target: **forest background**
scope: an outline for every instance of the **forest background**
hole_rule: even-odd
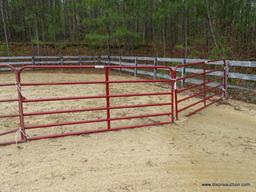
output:
[[[31,50],[33,54],[46,55],[76,55],[80,54],[87,55],[97,55],[101,54],[116,55],[141,55],[171,57],[196,58],[218,58],[223,57],[230,59],[256,60],[256,0],[0,0],[0,15],[1,19],[0,24],[0,55],[32,55]]]

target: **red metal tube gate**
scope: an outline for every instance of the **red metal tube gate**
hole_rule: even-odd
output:
[[[191,110],[184,115],[189,116],[195,113],[220,100],[224,97],[227,97],[227,65],[225,60],[213,60],[211,61],[183,64],[176,67],[173,75],[176,80],[175,85],[175,112],[176,120],[178,120],[181,113]],[[188,67],[192,67],[197,69],[198,73],[192,73],[188,75],[181,77],[177,77],[177,70],[180,69],[186,68]],[[183,81],[187,80],[186,86],[182,87],[176,86],[179,81]],[[218,77],[211,78],[212,73],[220,73]],[[185,92],[190,93],[185,95],[181,98],[177,98]],[[218,63],[217,67],[209,64],[213,64]],[[180,107],[182,102],[184,106]],[[184,102],[188,102],[188,104],[184,104]],[[193,79],[195,78],[202,78],[200,79]],[[198,82],[196,83],[192,81]]]
[[[11,68],[15,71],[16,77],[16,82],[18,93],[19,108],[20,128],[2,133],[0,133],[0,136],[19,131],[21,134],[20,140],[14,141],[2,142],[0,145],[5,145],[9,144],[26,142],[26,141],[43,139],[61,137],[75,135],[87,134],[100,132],[113,131],[124,129],[139,128],[141,127],[152,126],[167,124],[174,122],[174,82],[173,71],[170,67],[162,66],[90,66],[86,66],[66,65],[62,66],[56,65],[44,65],[40,66],[25,66],[18,69]],[[96,68],[100,68],[104,71],[105,77],[105,81],[95,81],[73,82],[51,82],[47,83],[43,82],[37,83],[23,83],[21,80],[21,74],[26,69],[94,69]],[[85,96],[80,96],[49,98],[30,99],[22,96],[22,88],[28,86],[40,86],[63,85],[76,85],[79,84],[101,84],[105,85],[105,95]],[[48,102],[55,101],[62,101],[88,99],[103,99],[105,98],[105,107],[101,107],[76,109],[34,112],[30,113],[24,112],[23,104],[28,103]],[[102,111],[102,110],[106,111],[107,117],[103,119],[83,120],[79,121],[55,123],[38,125],[26,125],[24,121],[24,117],[45,115],[83,112],[92,111]],[[151,80],[147,79],[139,80],[119,80],[113,81],[109,80],[109,73],[110,69],[122,69],[120,68],[147,69],[152,69],[165,70],[169,71],[170,77],[168,80]],[[110,87],[109,89],[110,84],[131,83],[149,83],[147,82],[154,83],[158,82],[169,83],[169,90],[162,92],[139,93],[129,94],[111,94]],[[35,136],[29,137],[26,132],[26,130],[38,129],[42,129],[59,126],[74,125],[92,123],[97,123],[100,122],[106,122],[107,124],[106,128],[100,129],[88,130],[76,132],[67,132],[60,134],[55,134],[40,136]],[[170,101],[163,103],[128,105],[112,106],[110,102],[110,98],[114,98],[123,97],[121,98],[138,96],[142,97],[147,96],[160,96],[165,95],[170,96]],[[137,116],[129,116],[113,118],[111,116],[110,110],[134,108],[146,107],[163,106],[165,105],[170,106],[169,112],[156,113],[136,115]],[[169,116],[170,120],[163,122],[156,122],[139,125],[127,126],[111,127],[111,122],[115,121],[153,117],[157,117],[160,116]]]
[[[0,119],[4,118],[19,117],[19,128],[8,130],[0,133],[0,136],[8,135],[14,133],[20,133],[20,139],[14,141],[2,142],[0,145],[4,145],[25,142],[30,140],[34,140],[77,135],[126,129],[167,124],[174,122],[175,119],[178,120],[181,113],[185,112],[185,116],[189,116],[227,96],[227,65],[225,60],[192,63],[180,65],[173,69],[166,66],[87,66],[67,65],[61,66],[57,65],[25,66],[17,69],[8,65],[0,65],[0,67],[8,67],[15,73],[16,82],[0,84],[0,88],[8,86],[16,86],[18,97],[17,99],[0,99],[0,103],[9,102],[18,102],[19,114],[14,114],[0,115]],[[104,81],[64,82],[54,82],[26,83],[22,82],[21,77],[22,72],[26,69],[93,69],[98,68],[104,71]],[[59,97],[31,99],[23,97],[22,92],[22,88],[27,87],[47,86],[56,85],[79,85],[82,84],[94,85],[99,84],[105,85],[105,93],[102,95],[86,96]],[[57,101],[82,100],[97,99],[105,99],[105,106],[101,107],[47,111],[31,112],[24,111],[23,106],[26,103],[35,103]],[[69,122],[53,123],[38,125],[26,125],[24,121],[24,117],[59,114],[86,112],[91,111],[106,111],[106,118],[102,119],[82,120]],[[110,80],[109,78],[111,69],[123,69],[121,68],[139,69],[167,70],[169,74],[169,79],[165,80],[161,79],[117,80]],[[118,84],[127,83],[131,84],[142,83],[156,83],[158,82],[167,83],[170,85],[167,91],[161,92],[140,93],[126,94],[112,94],[110,88],[110,84]],[[42,129],[61,126],[95,123],[101,122],[106,122],[106,127],[100,129],[88,130],[73,132],[67,132],[60,134],[42,135],[29,137],[26,132],[35,129]],[[110,101],[111,98],[117,98],[155,96],[159,97],[165,95],[169,96],[169,102],[159,103],[124,105],[113,106]],[[157,106],[169,106],[169,112],[144,114],[121,117],[111,117],[111,111],[118,109],[140,108],[149,107],[154,107]],[[112,122],[116,121],[154,117],[160,116],[171,116],[168,121],[150,123],[146,123],[139,125],[112,127]],[[177,78],[178,69],[188,68],[191,67],[198,73],[190,72],[191,74]],[[224,64],[214,68],[209,63],[221,62]],[[219,73],[218,77],[211,78],[212,73]],[[184,87],[179,86],[180,81],[186,82]],[[195,84],[195,78],[199,78]]]

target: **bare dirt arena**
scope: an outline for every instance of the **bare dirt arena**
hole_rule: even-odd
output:
[[[174,124],[162,126],[134,129],[96,134],[35,141],[23,144],[0,147],[0,192],[59,191],[70,191],[83,192],[88,191],[103,192],[122,192],[135,191],[139,192],[154,191],[164,192],[181,191],[256,191],[256,105],[244,103],[232,100],[214,105],[188,118],[183,117]],[[105,90],[96,86],[80,85],[67,87],[63,86],[40,87],[27,87],[22,90],[25,97],[32,98],[71,96],[89,95],[96,95],[103,94]],[[39,82],[46,81],[51,82],[77,80],[98,80],[103,78],[101,74],[89,73],[35,72],[23,72],[22,81],[27,82]],[[85,107],[95,107],[104,104],[104,100],[79,101],[31,103],[24,106],[25,112],[31,112]],[[25,119],[26,125],[35,125],[55,122],[72,121],[95,118],[99,119],[105,116],[105,112],[83,112],[85,113],[37,116]],[[112,93],[134,92],[139,90],[144,92],[161,91],[169,89],[169,84],[137,84],[136,86],[120,84],[112,88]],[[28,131],[28,135],[41,135],[78,130],[92,129],[104,127],[106,123],[98,123]],[[156,98],[152,96],[139,98],[116,98],[110,101],[112,105],[133,104],[146,102],[151,103],[155,101],[167,102],[170,98],[165,96]],[[134,115],[153,111],[164,112],[171,110],[169,106],[148,108],[117,110],[112,112],[111,116],[118,117],[132,114]],[[113,126],[130,125],[143,122],[156,122],[170,117],[156,118],[140,119],[116,122]],[[0,119],[0,130],[4,131],[18,126],[18,118]],[[7,104],[0,103],[0,114],[13,113],[17,111],[17,103]],[[16,89],[1,89],[0,98],[16,98]],[[218,186],[213,187],[201,185],[210,183],[238,183],[245,186],[228,187]],[[8,73],[0,74],[0,83],[12,81],[13,76]],[[123,74],[113,72],[112,78],[121,80],[134,77]],[[1,141],[15,139],[15,134],[5,137],[0,137]]]

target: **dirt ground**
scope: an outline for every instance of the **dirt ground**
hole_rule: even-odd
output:
[[[90,191],[122,192],[135,191],[141,192],[152,191],[245,191],[256,191],[256,105],[241,102],[232,100],[214,105],[188,118],[182,117],[174,124],[162,126],[143,128],[96,134],[35,141],[23,144],[0,147],[0,192],[55,191],[75,191],[79,192]],[[27,87],[22,90],[24,96],[29,99],[49,97],[77,96],[86,95],[104,94],[104,89],[100,86],[81,85],[66,87],[62,86],[40,87],[42,88]],[[35,72],[25,72],[22,78],[22,82],[42,82],[46,80],[50,82],[64,81],[101,80],[105,77],[94,73],[59,73]],[[65,102],[31,103],[24,105],[25,112],[32,112],[63,109],[103,106],[106,101],[102,100],[85,100]],[[30,117],[25,119],[26,125],[36,125],[57,122],[104,118],[106,114],[102,111],[71,114],[67,115],[61,114]],[[168,84],[154,83],[133,85],[121,84],[111,86],[111,93],[115,94],[126,93],[133,93],[139,90],[144,92],[165,91],[170,88]],[[53,133],[61,133],[69,131],[90,129],[100,127],[105,127],[105,123],[88,124],[28,131],[28,135],[32,136]],[[170,96],[157,97],[151,96],[150,97],[124,98],[126,99],[116,98],[111,100],[111,105],[138,104],[170,101]],[[170,106],[162,106],[136,109],[126,109],[112,111],[111,116],[116,117],[146,113],[162,113],[170,111]],[[113,122],[113,127],[124,126],[152,122],[166,121],[170,117],[156,117],[152,118]],[[9,130],[18,126],[18,118],[0,119],[0,127],[1,131]],[[15,103],[9,104],[0,103],[0,114],[17,113],[17,107]],[[0,98],[15,98],[16,90],[1,87]],[[110,76],[114,80],[123,80],[132,77],[124,74],[114,73]],[[9,73],[0,75],[0,83],[11,82],[13,77]],[[224,184],[237,183],[244,186],[201,186],[211,183]],[[15,134],[5,137],[0,137],[0,141],[15,139]]]

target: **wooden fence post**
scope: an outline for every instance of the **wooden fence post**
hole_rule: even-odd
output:
[[[158,69],[154,68],[154,73],[153,71],[154,75],[154,79],[157,79],[157,70]],[[154,61],[154,65],[155,67],[159,64],[157,62],[157,58],[155,58]]]
[[[101,65],[101,56],[98,56],[98,65]]]
[[[119,60],[119,65],[122,66],[122,59],[120,55]],[[123,71],[121,70],[123,69],[119,68],[120,71]]]
[[[186,75],[186,67],[182,67],[181,73],[181,77],[185,77]],[[185,80],[184,78],[181,82],[181,87],[184,87],[185,85]],[[182,64],[186,64],[186,59],[183,59],[183,60]]]
[[[35,65],[35,59],[33,55],[32,58],[32,65]]]
[[[137,77],[137,69],[138,68],[134,68],[134,76]],[[135,66],[136,67],[138,66],[137,57],[135,57],[135,64],[134,62]]]

